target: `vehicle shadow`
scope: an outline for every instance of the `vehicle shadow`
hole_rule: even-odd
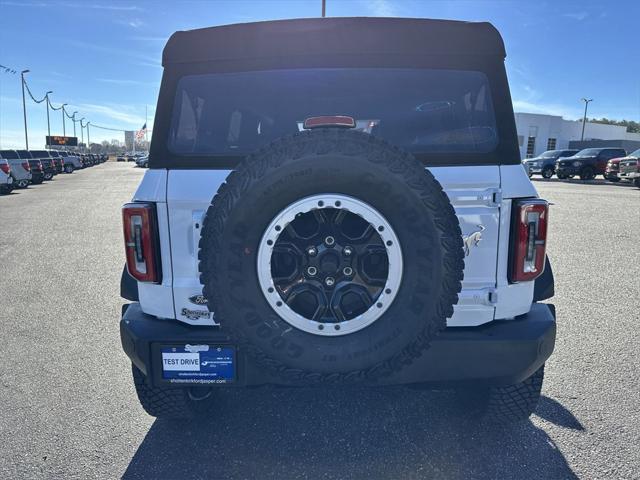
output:
[[[303,388],[269,388],[221,391],[216,401],[216,409],[208,420],[192,422],[155,421],[123,475],[124,479],[151,478],[341,478],[375,479],[382,478],[576,478],[562,454],[545,432],[529,421],[520,426],[505,428],[481,426],[469,420],[466,412],[460,410],[452,392],[415,391],[401,387],[383,387],[375,389],[330,387],[321,389]],[[584,430],[579,421],[557,401],[542,397],[539,408],[541,417],[563,427]]]

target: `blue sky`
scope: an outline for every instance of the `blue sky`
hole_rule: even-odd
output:
[[[169,35],[175,31],[223,24],[275,19],[319,16],[320,0],[153,1],[65,0],[0,0],[0,64],[16,70],[30,69],[28,82],[37,97],[52,89],[53,104],[69,103],[68,108],[95,124],[126,129],[139,129],[145,121],[145,104],[149,109],[149,126],[152,126],[161,73],[161,51]],[[327,16],[391,16],[437,18],[492,22],[504,37],[507,50],[507,69],[516,111],[557,114],[573,120],[582,116],[581,96],[593,97],[588,116],[640,120],[640,1],[515,1],[450,0],[446,1],[410,0],[327,0]],[[19,74],[0,73],[0,146],[21,147],[24,142]],[[46,114],[44,106],[28,103],[30,147],[42,148],[46,133]],[[91,129],[91,141],[122,138],[122,134]],[[52,134],[62,134],[60,111],[52,113]],[[67,134],[74,129],[67,120]]]

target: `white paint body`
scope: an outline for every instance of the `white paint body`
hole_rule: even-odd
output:
[[[521,165],[501,166],[434,167],[430,169],[446,191],[455,209],[464,237],[481,230],[481,240],[470,246],[465,262],[463,287],[452,317],[448,319],[448,326],[463,327],[477,326],[498,319],[510,319],[529,311],[532,303],[534,282],[509,284],[507,278],[511,198],[537,197],[537,193]],[[206,306],[194,305],[188,298],[202,293],[198,267],[198,245],[204,216],[213,197],[230,172],[226,170],[151,170],[147,171],[134,197],[134,201],[151,201],[157,203],[163,278],[161,284],[138,283],[140,303],[143,312],[162,318],[169,318],[195,325],[216,325],[215,314],[201,316],[187,315],[192,311],[206,310]]]

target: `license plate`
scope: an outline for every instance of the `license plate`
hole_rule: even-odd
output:
[[[223,384],[233,382],[235,378],[235,351],[232,347],[196,344],[192,345],[187,344],[182,346],[161,347],[162,374],[163,380],[174,383]]]

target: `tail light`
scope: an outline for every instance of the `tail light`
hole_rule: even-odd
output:
[[[128,203],[123,206],[123,222],[126,257],[128,270],[130,274],[140,282],[161,283],[161,270],[159,242],[155,204],[151,203]]]
[[[4,172],[6,174],[10,174],[10,167],[8,163],[2,162],[4,163],[0,163],[0,170]]]
[[[31,169],[30,165],[27,160],[27,162],[24,162],[21,164],[22,168],[26,170],[26,171],[30,171]]]
[[[43,171],[44,169],[43,165],[41,161],[38,161],[38,164],[37,164],[40,171]]]
[[[548,221],[548,202],[539,199],[514,200],[513,209],[513,220],[511,234],[511,266],[509,280],[514,283],[533,280],[543,273],[545,262],[547,229]]]

